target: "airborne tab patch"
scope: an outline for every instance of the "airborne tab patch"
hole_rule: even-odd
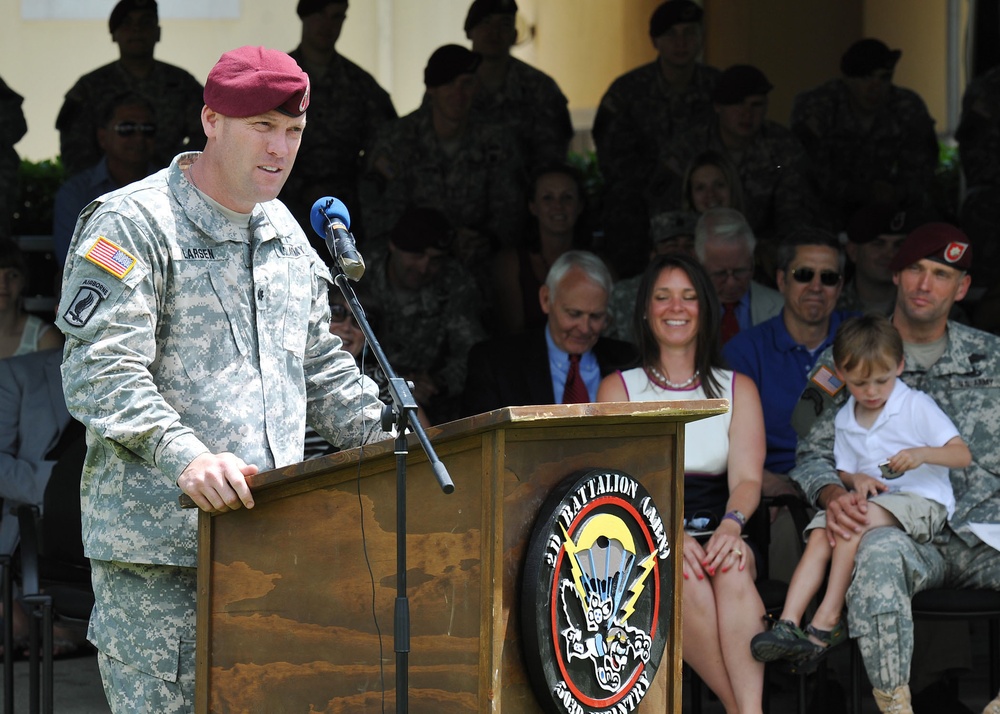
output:
[[[124,278],[136,264],[136,258],[129,253],[101,235],[97,241],[87,252],[84,257],[91,262],[120,279]]]

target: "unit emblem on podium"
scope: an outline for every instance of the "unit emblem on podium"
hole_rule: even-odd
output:
[[[651,684],[665,646],[669,623],[661,604],[671,602],[673,589],[670,573],[671,546],[664,523],[653,500],[637,479],[619,470],[593,469],[571,475],[555,489],[539,512],[527,554],[522,589],[522,638],[536,696],[547,711],[574,714],[624,713],[634,711]]]

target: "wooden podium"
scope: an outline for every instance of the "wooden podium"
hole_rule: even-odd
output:
[[[522,560],[537,513],[551,488],[576,470],[593,467],[623,469],[639,480],[658,505],[671,543],[679,543],[682,531],[683,423],[727,411],[728,401],[625,403],[510,407],[428,429],[434,445],[456,484],[454,494],[442,493],[417,442],[411,437],[407,474],[407,581],[410,612],[409,711],[442,714],[477,712],[539,713],[521,651],[518,603]],[[256,508],[218,515],[200,514],[197,632],[197,711],[275,714],[282,712],[377,712],[394,710],[393,606],[396,594],[395,459],[391,440],[260,474],[251,479]],[[637,712],[681,712],[679,600],[661,605],[670,622],[668,643],[653,683]],[[681,580],[681,559],[672,555],[667,562],[676,583]]]

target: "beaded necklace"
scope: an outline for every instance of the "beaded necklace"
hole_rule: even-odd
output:
[[[689,387],[699,379],[700,373],[696,369],[690,378],[680,383],[673,382],[668,379],[655,367],[649,366],[644,369],[648,378],[655,384],[663,389],[680,390]]]

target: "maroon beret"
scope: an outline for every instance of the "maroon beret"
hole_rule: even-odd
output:
[[[700,23],[703,16],[703,11],[701,7],[690,0],[668,0],[657,7],[650,19],[650,36],[654,39],[671,29],[674,25],[684,23]]]
[[[718,79],[712,94],[712,101],[721,105],[728,105],[741,104],[748,96],[767,95],[774,87],[761,70],[751,65],[734,65],[725,70]]]
[[[445,216],[439,210],[423,207],[408,207],[390,233],[389,240],[398,249],[406,252],[423,253],[429,248],[436,248],[443,251],[448,251],[454,237],[454,230]]]
[[[274,109],[294,118],[305,112],[310,100],[309,77],[289,55],[283,52],[262,47],[246,46],[224,53],[209,73],[204,90],[204,101],[209,108],[224,115],[234,117],[247,117],[259,115]]]
[[[865,244],[874,240],[881,235],[906,235],[916,227],[914,212],[887,203],[877,203],[864,206],[856,211],[852,217],[847,227],[847,237],[853,244]]]
[[[971,244],[965,233],[955,226],[941,222],[931,222],[923,225],[909,233],[889,266],[892,271],[897,272],[923,259],[929,259],[964,271],[970,269],[972,264],[972,251]]]
[[[470,7],[464,25],[464,31],[468,32],[476,27],[484,20],[491,15],[516,15],[518,8],[515,0],[475,0]]]
[[[158,20],[158,8],[155,0],[120,0],[113,9],[109,18],[109,29],[112,34],[122,25],[130,12],[137,11],[151,11]]]
[[[296,11],[299,18],[304,18],[312,14],[323,11],[328,5],[332,4],[341,3],[347,6],[349,0],[299,0]]]
[[[842,56],[841,63],[841,72],[847,77],[859,78],[868,76],[881,69],[893,70],[901,55],[901,50],[891,50],[881,41],[871,38],[866,38],[853,43]]]
[[[437,48],[430,57],[424,71],[424,79],[426,87],[433,88],[447,84],[464,74],[474,74],[482,59],[482,55],[459,45],[449,44]]]

